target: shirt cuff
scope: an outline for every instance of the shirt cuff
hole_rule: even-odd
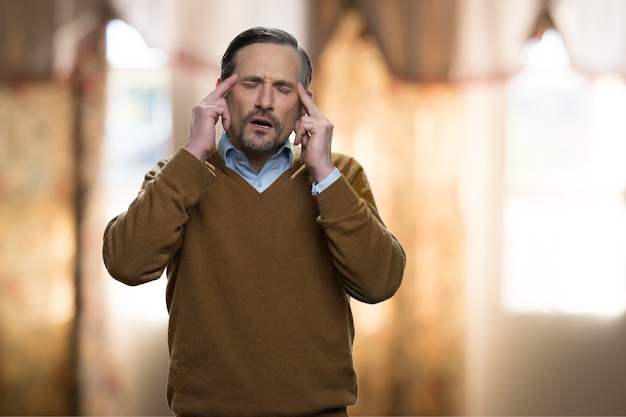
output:
[[[341,175],[338,169],[339,168],[335,168],[325,179],[318,183],[313,183],[311,191],[312,195],[317,195],[323,191],[336,181]]]

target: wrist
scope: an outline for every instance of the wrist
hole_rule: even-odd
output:
[[[322,192],[337,180],[341,175],[338,169],[334,167],[333,171],[320,182],[313,182],[311,192],[313,195],[317,195]]]
[[[335,167],[331,164],[326,164],[322,167],[314,170],[312,170],[311,174],[313,179],[315,183],[320,183],[330,175],[335,169]]]
[[[202,162],[205,162],[211,154],[211,150],[207,150],[202,148],[196,147],[188,143],[183,146],[184,150],[185,149],[190,153],[193,155]]]

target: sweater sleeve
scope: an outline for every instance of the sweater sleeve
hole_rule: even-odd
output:
[[[340,169],[343,175],[323,192],[315,196],[319,207],[320,215],[317,220],[326,233],[333,260],[340,273],[346,292],[352,297],[360,301],[373,304],[386,300],[396,293],[401,283],[406,263],[405,253],[399,242],[386,227],[378,214],[369,183],[361,166],[355,160],[350,160],[348,165]]]
[[[162,160],[147,174],[138,195],[125,212],[112,219],[105,228],[103,240],[103,259],[110,276],[128,285],[137,285],[160,278],[167,265],[179,249],[188,217],[188,209],[195,204],[214,177],[213,172],[182,147],[168,160]]]

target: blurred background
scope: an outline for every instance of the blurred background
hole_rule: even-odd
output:
[[[354,349],[360,384],[359,400],[351,415],[626,415],[626,204],[626,2],[617,0],[0,0],[0,415],[169,415],[165,400],[167,369],[165,279],[130,289],[108,277],[101,260],[101,238],[106,223],[134,199],[146,171],[186,141],[192,107],[215,87],[221,55],[233,36],[253,25],[277,26],[294,34],[312,55],[314,69],[313,98],[335,126],[334,150],[354,155],[366,167],[383,219],[405,247],[408,261],[404,283],[395,298],[375,306],[353,303],[357,333]]]

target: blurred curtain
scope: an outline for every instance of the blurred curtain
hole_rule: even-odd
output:
[[[569,51],[573,67],[588,74],[611,73],[626,73],[626,4],[620,0],[507,0],[388,0],[384,2],[373,0],[317,0],[309,3],[311,19],[309,25],[309,39],[310,49],[315,61],[327,44],[346,10],[356,11],[364,20],[361,36],[368,37],[376,42],[391,72],[398,78],[418,82],[459,82],[501,78],[511,75],[520,68],[520,51],[545,13],[549,14],[554,26],[562,35]]]
[[[546,0],[391,0],[383,2],[364,0],[319,0],[312,3],[309,42],[318,71],[314,86],[315,99],[336,125],[336,143],[365,164],[386,219],[408,251],[406,279],[397,297],[389,301],[390,309],[367,313],[357,309],[357,323],[369,330],[368,321],[378,323],[373,331],[360,336],[354,347],[360,373],[362,400],[353,412],[364,415],[446,415],[467,413],[471,409],[480,409],[480,389],[470,387],[477,375],[466,375],[468,355],[475,355],[465,336],[473,313],[467,307],[467,267],[476,261],[465,256],[483,253],[467,246],[466,231],[474,226],[464,223],[463,211],[484,207],[462,187],[471,188],[462,176],[464,167],[493,156],[503,144],[505,124],[503,106],[507,78],[519,70],[522,47],[547,17],[564,36],[574,67],[586,73],[625,72],[624,51],[626,40],[626,6],[622,1]],[[493,178],[482,177],[480,166],[471,173],[487,187],[499,187]]]
[[[596,1],[576,0],[555,0],[549,3],[549,8],[556,27],[561,34],[568,49],[573,67],[583,73],[591,75],[607,73],[626,74],[626,2],[619,0],[600,0]]]
[[[261,0],[251,3],[245,0],[222,1],[218,0],[110,0],[116,14],[137,28],[151,46],[158,47],[177,55],[188,56],[205,65],[216,67],[227,43],[236,33],[250,26],[260,24],[278,26],[295,34],[308,49],[316,62],[346,10],[355,10],[364,17],[363,33],[376,41],[390,70],[396,77],[417,82],[453,81],[510,75],[520,66],[520,50],[532,32],[543,10],[548,10],[556,27],[561,33],[567,45],[575,68],[587,73],[626,72],[626,4],[621,0],[387,0]]]
[[[370,39],[362,37],[365,22],[360,14],[348,11],[342,15],[334,32],[320,56],[313,90],[314,98],[335,125],[334,149],[353,155],[363,164],[370,179],[383,218],[407,251],[407,268],[403,285],[395,297],[377,307],[353,303],[357,333],[354,349],[360,384],[360,401],[350,412],[355,415],[454,415],[463,413],[463,298],[461,281],[463,234],[459,209],[457,179],[460,153],[458,97],[454,86],[443,83],[418,84],[400,80],[392,74],[378,45]]]
[[[546,9],[566,42],[573,65],[585,73],[626,72],[626,4],[621,0],[266,0],[254,2],[243,0],[0,0],[0,221],[3,227],[0,281],[0,414],[114,414],[120,386],[102,351],[106,335],[100,283],[100,232],[94,183],[103,128],[105,67],[103,43],[104,24],[113,12],[135,26],[151,45],[169,50],[177,67],[191,63],[200,69],[177,105],[188,119],[191,107],[206,91],[194,93],[197,86],[208,89],[224,47],[237,32],[255,24],[277,25],[295,34],[312,53],[316,74],[313,94],[323,110],[336,125],[336,149],[353,154],[366,166],[384,218],[406,247],[409,261],[404,285],[394,299],[377,307],[355,304],[356,322],[361,329],[354,349],[363,393],[354,414],[463,414],[466,407],[465,336],[468,310],[464,304],[465,256],[473,251],[465,240],[465,230],[475,226],[463,223],[460,176],[470,154],[496,152],[503,136],[503,96],[505,79],[519,69],[520,50]],[[177,137],[179,142],[189,124],[185,119]],[[177,70],[181,79],[190,73],[189,66]],[[485,173],[486,186],[493,186],[493,174]]]
[[[98,346],[102,336],[101,291],[93,269],[99,266],[100,236],[95,236],[91,225],[97,217],[94,202],[94,186],[98,171],[103,130],[105,78],[104,25],[109,16],[106,0],[71,1],[65,0],[2,0],[0,4],[0,169],[0,226],[2,230],[0,247],[0,415],[81,415],[81,393],[85,379],[81,364],[88,363],[97,368],[104,361]],[[101,376],[92,372],[92,378]]]
[[[365,19],[361,35],[375,39],[384,58],[391,72],[398,78],[426,82],[446,81],[454,58],[457,27],[457,0],[422,0],[418,1],[404,0],[388,0],[383,2],[374,0],[322,0],[311,3],[312,11],[310,50],[315,60],[324,49],[346,10],[355,10]]]
[[[362,393],[353,413],[363,415],[442,415],[463,414],[468,406],[466,364],[467,347],[465,334],[469,313],[465,305],[467,255],[477,252],[465,242],[466,225],[463,218],[463,168],[497,151],[504,134],[503,103],[505,80],[519,69],[521,50],[546,10],[568,44],[574,66],[591,71],[624,70],[625,9],[619,0],[560,0],[319,0],[295,2],[306,4],[305,33],[288,26],[288,22],[249,18],[260,10],[240,9],[237,0],[224,9],[220,1],[160,0],[148,11],[137,3],[115,1],[118,14],[137,27],[151,44],[169,50],[173,55],[190,57],[215,72],[223,49],[235,33],[254,24],[276,25],[294,33],[310,51],[316,71],[313,88],[315,100],[335,125],[335,149],[353,154],[365,165],[384,218],[408,251],[406,279],[397,297],[379,306],[354,305],[358,331],[355,352]],[[285,15],[286,7],[294,2],[263,1],[263,13]],[[170,21],[182,16],[193,16],[182,26]],[[488,187],[497,186],[492,177],[478,177]],[[225,26],[219,22],[233,12],[238,16]],[[604,48],[597,47],[598,39],[606,40]]]
[[[73,135],[73,117],[75,102],[70,90],[60,83],[40,81],[15,86],[0,82],[0,209],[0,228],[2,232],[0,243],[0,415],[73,415],[75,360],[74,328],[76,324],[74,278],[76,255],[75,192],[73,175],[75,167]]]

